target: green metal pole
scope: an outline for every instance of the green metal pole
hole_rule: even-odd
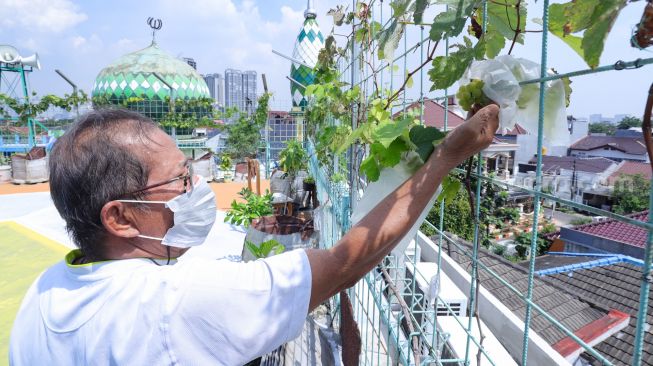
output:
[[[545,99],[545,82],[540,80],[539,108],[538,121],[537,150],[536,181],[534,200],[534,209],[530,251],[529,269],[528,276],[528,285],[526,297],[526,311],[524,323],[524,331],[521,365],[527,366],[529,334],[532,311],[531,303],[533,291],[535,260],[537,253],[538,221],[540,206],[540,197],[542,181],[542,156],[543,134]],[[549,9],[549,0],[544,0],[542,4],[543,8],[543,15],[542,19],[543,25],[541,52],[540,78],[544,78],[547,74],[547,60]]]
[[[633,360],[633,365],[640,366],[642,362],[642,351],[644,336],[649,332],[644,328],[650,325],[646,321],[647,315],[649,299],[650,285],[652,280],[651,275],[651,267],[653,260],[653,230],[649,228],[646,245],[644,259],[644,265],[642,271],[642,283],[640,291],[639,309],[638,310],[634,353]],[[649,207],[648,222],[653,225],[653,214],[649,211],[653,206],[653,187],[652,185],[649,195]]]

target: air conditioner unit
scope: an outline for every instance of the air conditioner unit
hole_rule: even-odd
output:
[[[444,272],[440,271],[439,291],[436,309],[437,316],[450,316],[454,315],[461,316],[466,316],[468,300],[466,295],[462,292]],[[425,307],[428,306],[430,288],[437,274],[437,264],[429,262],[422,262],[414,264],[406,262],[407,276],[416,280],[416,289],[424,295]],[[415,275],[414,266],[418,269]]]

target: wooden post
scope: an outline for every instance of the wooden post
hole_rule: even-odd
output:
[[[261,188],[260,169],[260,163],[256,158],[254,161],[256,176],[256,189],[257,195],[261,196]]]

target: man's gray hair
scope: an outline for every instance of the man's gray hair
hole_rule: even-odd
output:
[[[136,137],[145,142],[151,132],[159,127],[151,120],[138,113],[123,109],[97,109],[80,117],[54,145],[49,162],[51,196],[58,211],[66,223],[66,228],[75,243],[89,259],[97,258],[102,252],[101,245],[107,235],[101,221],[101,209],[107,202],[125,197],[126,193],[135,191],[147,185],[149,171],[147,163],[134,151],[129,148],[125,142]]]

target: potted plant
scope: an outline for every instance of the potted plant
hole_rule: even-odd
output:
[[[220,162],[219,167],[222,172],[223,170],[223,174],[224,182],[229,182],[231,181],[233,177],[233,173],[231,171],[232,164],[232,160],[230,156],[226,154],[222,154],[220,158]]]
[[[295,181],[300,171],[305,170],[308,159],[308,154],[299,140],[288,140],[286,146],[279,154],[279,166],[284,172],[284,178],[288,182],[289,186],[287,197],[293,198],[297,191],[296,183]]]
[[[0,155],[0,183],[9,182],[11,179],[11,158],[3,155]]]
[[[315,191],[316,189],[315,178],[311,175],[310,175],[303,179],[303,187],[304,191],[309,192]]]
[[[259,196],[255,194],[247,188],[243,188],[238,194],[246,201],[244,202],[232,201],[230,210],[226,213],[224,221],[235,225],[249,226],[253,220],[273,213],[272,208],[272,196],[267,190],[265,195]]]

